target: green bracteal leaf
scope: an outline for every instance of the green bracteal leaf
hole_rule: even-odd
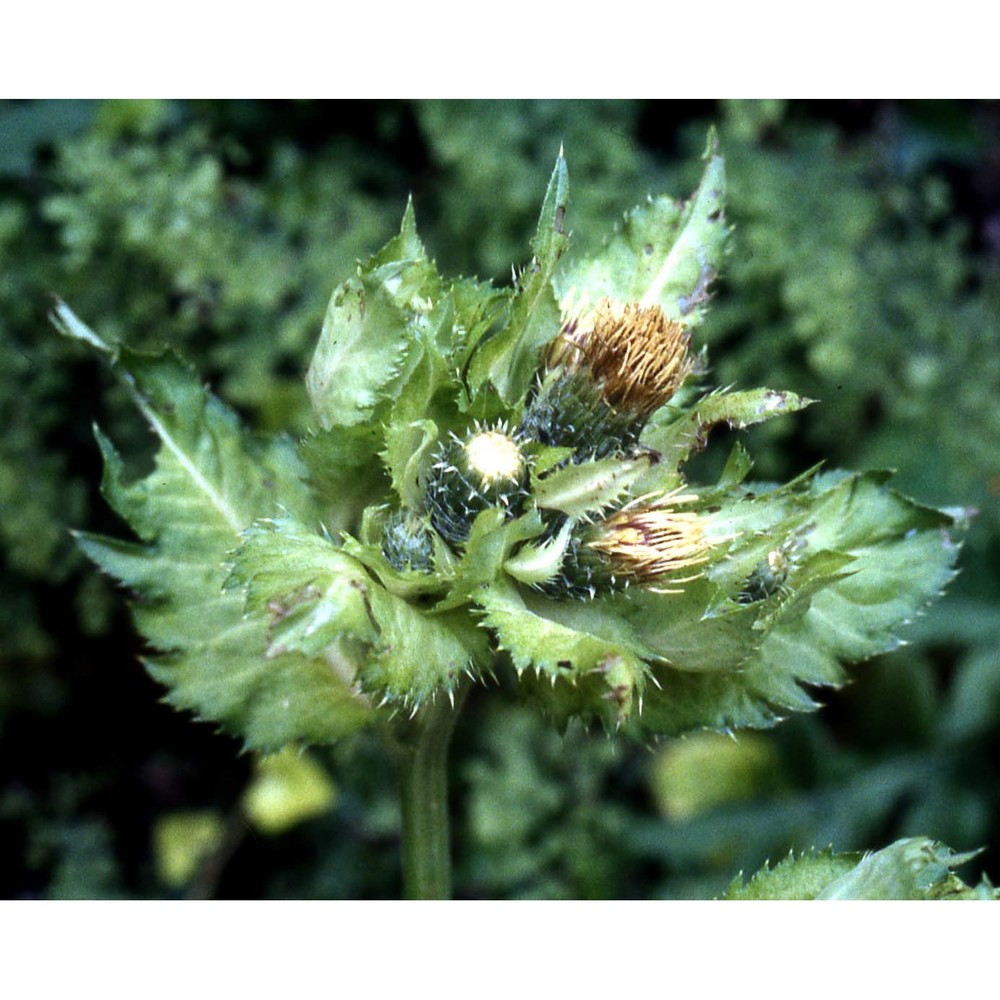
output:
[[[541,350],[559,332],[561,315],[552,284],[557,264],[569,245],[565,224],[569,188],[566,164],[560,150],[544,199],[535,236],[532,241],[533,258],[519,277],[507,325],[488,338],[479,340],[469,365],[468,382],[474,395],[487,382],[492,384],[506,404],[515,405],[525,396],[537,369]]]
[[[421,358],[429,353],[436,337],[431,317],[441,292],[440,280],[417,235],[411,202],[407,207],[400,233],[335,291],[329,304],[320,337],[306,376],[306,384],[320,428],[357,425],[370,419],[380,403],[399,398],[410,377],[421,368]],[[434,380],[425,370],[423,378]],[[432,359],[425,362],[433,368]]]
[[[394,423],[387,428],[385,435],[386,447],[382,454],[382,458],[389,472],[393,488],[403,507],[415,510],[422,508],[424,482],[429,464],[432,450],[439,440],[440,434],[437,424],[429,418],[402,423]]]
[[[441,692],[452,692],[464,672],[472,673],[486,658],[487,637],[462,613],[431,615],[384,587],[367,573],[363,565],[331,540],[286,517],[256,524],[244,536],[245,542],[235,556],[228,587],[245,592],[248,610],[269,613],[267,657],[280,656],[288,651],[324,656],[330,668],[352,686],[388,703],[413,708]]]
[[[760,388],[738,392],[716,391],[699,400],[687,413],[680,415],[669,406],[653,415],[641,438],[643,445],[659,453],[663,460],[660,466],[651,470],[648,479],[651,484],[658,476],[678,468],[694,454],[704,449],[712,429],[721,424],[740,430],[765,421],[799,411],[815,402],[792,392]]]
[[[718,153],[714,133],[710,135],[704,157],[705,169],[698,189],[687,202],[678,202],[667,196],[650,197],[646,203],[627,212],[601,252],[593,258],[570,263],[560,270],[555,286],[564,310],[572,311],[605,297],[621,301],[637,301],[644,305],[659,304],[667,316],[693,326],[701,321],[712,283],[719,274],[728,234],[724,219],[725,185],[724,161]]]
[[[321,515],[332,530],[356,531],[364,509],[384,498],[391,484],[383,463],[378,457],[385,441],[380,425],[356,424],[349,426],[335,426],[328,429],[308,433],[299,443],[298,450],[316,494],[323,499]]]
[[[571,613],[574,606],[521,594],[511,581],[499,581],[476,591],[476,601],[484,611],[483,624],[496,636],[500,649],[508,651],[525,694],[538,701],[543,710],[563,729],[571,716],[579,715],[587,719],[598,718],[611,729],[629,717],[642,698],[648,669],[633,647],[637,646],[625,625],[609,617],[602,622],[615,636],[610,639],[599,635],[602,623],[596,615],[583,616],[583,627],[575,627],[549,615]]]
[[[628,494],[631,486],[646,473],[652,461],[645,454],[633,459],[610,458],[567,465],[538,478],[533,484],[533,495],[539,507],[558,511],[572,518],[580,518],[595,514],[623,500]]]
[[[350,639],[364,650],[375,642],[377,634],[368,612],[366,598],[370,580],[363,567],[326,538],[287,517],[257,522],[243,533],[243,542],[232,558],[232,570],[226,582],[226,589],[244,593],[248,612],[267,615],[269,624],[266,657],[271,658],[292,651],[316,656],[340,642]],[[354,679],[353,674],[347,678],[350,684]]]

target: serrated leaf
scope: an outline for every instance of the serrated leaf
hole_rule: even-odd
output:
[[[678,734],[696,727],[721,729],[769,726],[787,712],[812,710],[816,704],[802,685],[837,686],[845,677],[841,662],[855,662],[899,646],[894,631],[920,612],[952,577],[957,548],[947,532],[955,523],[947,514],[917,504],[885,488],[883,473],[821,476],[793,501],[795,506],[805,505],[787,523],[798,523],[805,586],[814,590],[808,601],[795,602],[795,582],[787,613],[770,615],[766,600],[735,612],[736,619],[745,614],[744,627],[756,621],[763,626],[752,631],[759,637],[737,673],[695,674],[657,668],[655,675],[662,689],[649,688],[641,726],[648,733]],[[709,635],[683,623],[691,619],[679,609],[680,627],[674,632],[671,598],[665,598],[659,617],[625,610],[641,638],[669,661],[682,666],[676,647],[686,639],[708,659],[712,654],[703,641]],[[724,663],[732,653],[732,636],[716,631],[715,655]],[[657,621],[658,628],[641,627],[645,621]],[[810,556],[823,555],[810,569]],[[786,537],[783,533],[772,540],[779,545]],[[737,501],[751,510],[754,502]],[[793,499],[789,495],[782,505],[787,508]],[[736,636],[745,643],[745,631]]]
[[[367,610],[366,596],[370,579],[361,566],[327,539],[287,517],[257,523],[243,533],[243,543],[233,557],[231,573],[226,582],[226,589],[245,593],[247,610],[266,614],[268,618],[268,642],[265,655],[270,658],[292,651],[314,656],[348,637],[367,647],[375,641],[377,634]],[[352,684],[353,676],[344,679]]]
[[[289,651],[324,655],[331,669],[368,693],[409,706],[417,706],[440,691],[453,691],[461,675],[486,658],[486,636],[463,614],[431,616],[373,580],[349,553],[323,536],[287,518],[257,524],[245,534],[245,542],[235,557],[228,587],[246,592],[248,610],[269,613],[268,656],[280,656]]]
[[[538,543],[526,543],[510,558],[504,564],[504,570],[520,582],[533,586],[551,581],[559,574],[575,523],[572,519],[567,519],[556,535]]]
[[[569,197],[569,182],[567,166],[562,149],[560,149],[546,192],[540,213],[539,222],[531,244],[535,259],[542,269],[551,271],[568,245],[565,224],[565,218]]]
[[[628,494],[630,487],[645,474],[651,463],[650,457],[642,456],[635,459],[610,458],[567,465],[534,481],[532,492],[539,507],[560,511],[570,517],[579,518],[598,513],[619,501]]]
[[[457,415],[454,397],[458,390],[457,376],[449,366],[448,359],[455,322],[454,307],[450,290],[442,289],[435,275],[424,283],[424,291],[435,298],[419,298],[415,300],[419,308],[405,308],[409,345],[404,362],[388,387],[389,407],[386,423],[390,425],[417,421],[428,416],[440,420],[455,420]]]
[[[693,326],[701,319],[712,282],[719,273],[728,233],[724,220],[725,186],[724,161],[715,148],[714,135],[710,135],[705,155],[705,169],[698,189],[686,203],[679,203],[666,196],[658,196],[627,212],[602,252],[594,258],[566,266],[557,277],[557,290],[564,307],[572,307],[583,295],[591,304],[601,297],[660,305],[667,316]]]
[[[384,443],[380,426],[367,424],[356,424],[348,427],[336,426],[329,429],[310,433],[299,442],[298,450],[316,494],[324,499],[321,516],[331,529],[354,531],[365,508],[384,496],[389,487],[389,480],[378,454]]]
[[[797,857],[792,853],[772,867],[767,865],[755,873],[745,885],[742,875],[737,876],[730,885],[724,898],[732,900],[776,900],[787,899],[807,900],[814,899],[830,884],[850,872],[863,856],[856,853],[834,854],[831,850],[807,852]]]
[[[718,587],[703,577],[678,587],[681,592],[662,594],[637,589],[616,601],[616,608],[656,658],[672,667],[671,673],[682,671],[732,674],[741,669],[764,638],[754,628],[761,610],[753,605],[731,607],[729,614],[710,614],[719,597]]]
[[[440,438],[439,428],[433,420],[425,419],[402,423],[394,423],[387,428],[385,436],[386,445],[382,457],[390,476],[393,487],[403,507],[416,510],[421,508],[423,497],[422,476],[426,471],[431,450]]]
[[[427,326],[441,283],[417,236],[412,205],[408,204],[400,233],[334,292],[329,304],[319,340],[305,382],[321,429],[358,424],[370,418],[379,403],[399,394],[399,389],[419,366],[419,355],[427,350],[418,331]]]
[[[376,585],[368,594],[371,612],[379,631],[379,639],[360,676],[364,689],[391,702],[398,702],[412,711],[440,694],[453,695],[464,673],[477,678],[483,666],[489,662],[488,637],[471,622],[465,611],[444,612],[432,615]]]
[[[522,450],[531,457],[531,468],[534,475],[538,477],[559,465],[563,464],[573,456],[576,451],[575,447],[543,445],[534,441],[527,441]]]
[[[817,899],[899,899],[909,900],[951,897],[972,898],[976,893],[951,874],[951,870],[972,859],[978,852],[958,854],[941,844],[924,837],[902,839],[880,851],[867,855],[853,869],[831,882],[817,895]]]
[[[746,883],[738,876],[730,886],[724,898],[746,900],[809,899],[894,900],[960,899],[999,899],[997,891],[986,881],[974,888],[966,885],[951,871],[975,856],[977,852],[958,854],[949,848],[926,837],[915,837],[900,840],[879,851],[863,855],[855,853],[808,852],[798,857],[791,854],[772,868],[765,866]]]
[[[680,417],[667,408],[654,415],[641,438],[644,445],[661,454],[664,460],[660,468],[651,470],[650,481],[667,469],[674,469],[683,464],[693,454],[704,449],[711,429],[721,423],[736,429],[744,429],[755,424],[796,412],[810,405],[815,401],[791,392],[761,388],[738,392],[713,392],[698,402],[687,414]]]
[[[626,629],[617,623],[610,623],[619,636],[617,642],[571,626],[545,615],[544,611],[561,613],[572,609],[542,600],[535,600],[531,609],[512,582],[498,581],[479,590],[474,596],[485,613],[483,622],[496,636],[500,646],[508,651],[526,689],[531,691],[561,727],[573,715],[600,719],[611,728],[629,717],[645,686],[646,666],[630,647]]]
[[[502,333],[509,321],[513,290],[509,288],[494,288],[490,282],[482,282],[469,278],[462,278],[451,282],[450,294],[454,309],[454,316],[449,359],[449,366],[460,372],[463,385],[467,385],[470,364],[478,347]],[[460,401],[461,410],[467,413],[473,401],[467,396]]]
[[[753,467],[753,460],[741,442],[737,441],[734,445],[719,480],[719,487],[734,487],[743,482]]]
[[[450,610],[470,603],[479,587],[489,583],[502,575],[502,568],[517,544],[540,535],[544,525],[536,510],[513,520],[507,520],[505,512],[498,508],[489,508],[480,513],[474,522],[460,559],[454,567],[454,580],[446,598],[436,606],[436,610]]]
[[[393,304],[382,301],[370,302],[361,278],[351,279],[335,291],[328,306],[320,337],[306,376],[306,384],[319,425],[323,429],[360,423],[369,417],[402,364],[407,345],[404,322]]]
[[[168,688],[167,701],[244,738],[250,748],[277,749],[291,741],[330,742],[365,723],[369,711],[321,659],[289,654],[269,661],[264,658],[267,624],[263,617],[245,616],[242,595],[223,591],[226,555],[239,543],[239,533],[256,518],[276,514],[281,506],[307,517],[316,512],[310,495],[299,478],[294,452],[283,443],[258,442],[242,430],[235,414],[210,395],[173,355],[143,356],[122,348],[113,363],[159,442],[154,469],[145,479],[127,483],[123,463],[106,438],[98,437],[107,462],[102,489],[110,505],[130,523],[143,544],[79,534],[80,547],[102,568],[140,595],[132,610],[136,625],[155,651],[145,662],[152,676]]]

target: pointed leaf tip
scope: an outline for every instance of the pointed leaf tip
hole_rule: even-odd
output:
[[[400,229],[401,234],[411,233],[416,234],[415,207],[412,192],[407,195],[407,202]]]
[[[566,248],[565,225],[565,217],[568,203],[569,187],[568,169],[560,146],[560,152],[557,158],[546,192],[541,210],[536,234],[532,242],[532,250],[543,269],[550,270]]]
[[[706,147],[703,156],[703,160],[708,160],[719,154],[719,148],[718,135],[714,125],[710,125],[706,137]]]
[[[114,348],[99,336],[89,327],[79,319],[66,303],[57,296],[54,296],[52,306],[49,313],[49,320],[61,335],[84,342],[105,354],[114,354]]]

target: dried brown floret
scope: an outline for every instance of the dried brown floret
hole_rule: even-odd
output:
[[[549,368],[560,366],[573,370],[586,368],[600,389],[603,399],[614,408],[644,420],[673,396],[692,370],[692,360],[688,350],[689,334],[681,323],[667,318],[659,305],[642,306],[638,303],[617,303],[605,297],[588,315],[569,323],[550,348],[547,360]]]
[[[700,565],[708,559],[710,546],[705,537],[702,516],[694,512],[677,510],[677,506],[695,500],[694,495],[667,495],[655,503],[630,505],[597,525],[595,533],[587,542],[587,547],[601,553],[606,557],[615,575],[647,586],[670,573]],[[673,582],[681,583],[694,578],[688,577]]]

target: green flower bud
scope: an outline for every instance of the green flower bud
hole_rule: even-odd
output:
[[[433,563],[433,541],[426,518],[412,511],[406,510],[396,510],[386,517],[382,542],[382,553],[392,567],[398,570],[431,571]]]
[[[740,604],[748,604],[768,598],[783,588],[787,580],[791,566],[791,546],[784,545],[770,551],[755,567],[747,579],[737,599]]]
[[[472,432],[463,439],[452,433],[436,452],[426,488],[424,502],[434,527],[443,538],[455,545],[466,541],[475,516],[489,507],[502,507],[511,517],[520,510],[526,497],[529,470],[527,458],[522,452],[520,435],[511,435],[506,425],[502,423],[493,428],[484,429],[477,424]]]

